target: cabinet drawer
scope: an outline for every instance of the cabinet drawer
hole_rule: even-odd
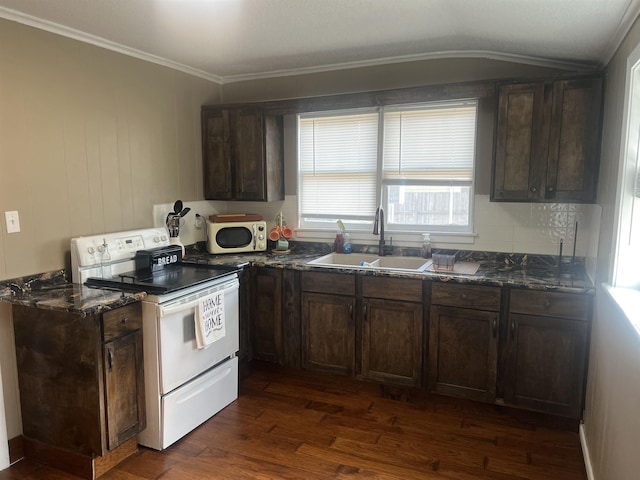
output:
[[[432,285],[432,296],[431,303],[437,305],[441,305],[457,307],[466,307],[484,310],[498,311],[500,308],[500,296],[501,292],[500,288],[495,287],[472,285],[434,283]]]
[[[566,318],[586,321],[589,317],[590,304],[590,300],[588,296],[584,295],[524,290],[512,290],[510,302],[510,312],[517,313]]]
[[[136,303],[103,313],[103,341],[108,341],[112,339],[142,328],[142,316],[140,303]]]
[[[302,291],[335,294],[352,296],[355,295],[355,275],[347,274],[322,273],[316,272],[303,272],[301,280]]]
[[[422,302],[422,281],[409,279],[392,278],[364,276],[362,280],[362,293],[363,297],[387,299],[417,302]]]

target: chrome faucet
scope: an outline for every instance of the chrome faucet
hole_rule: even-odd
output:
[[[384,234],[384,211],[381,205],[376,210],[374,221],[373,231],[373,235],[380,235],[379,244],[379,256],[383,256],[387,255]]]

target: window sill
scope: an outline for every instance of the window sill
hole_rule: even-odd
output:
[[[638,305],[640,305],[640,291],[633,289],[616,287],[606,284],[602,284],[603,289],[624,315],[640,337],[640,312],[638,309]]]

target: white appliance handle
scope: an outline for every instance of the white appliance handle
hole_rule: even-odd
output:
[[[159,313],[159,318],[167,316],[181,310],[187,310],[195,308],[198,304],[200,299],[215,293],[221,293],[224,295],[239,288],[239,281],[235,280],[233,282],[222,284],[219,289],[210,288],[176,300],[163,305],[158,305]]]

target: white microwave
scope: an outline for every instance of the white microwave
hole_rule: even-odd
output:
[[[211,254],[238,253],[265,251],[267,247],[267,242],[266,221],[230,222],[213,222],[207,221],[207,251]]]

